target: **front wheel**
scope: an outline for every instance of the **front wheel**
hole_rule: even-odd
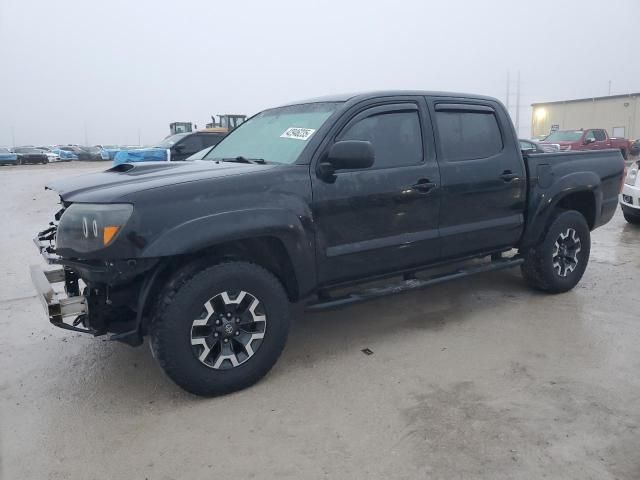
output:
[[[524,253],[525,263],[520,267],[524,277],[528,284],[534,288],[551,293],[561,293],[573,289],[583,276],[588,263],[590,251],[590,232],[587,222],[581,213],[571,210],[559,210],[554,216],[543,237],[538,244]]]
[[[176,275],[161,295],[156,315],[151,326],[150,335],[152,352],[163,370],[176,384],[195,395],[212,396],[228,393],[251,386],[264,376],[276,362],[286,342],[289,327],[290,305],[285,290],[277,278],[260,266],[246,262],[227,262],[212,266],[194,274],[185,271]]]

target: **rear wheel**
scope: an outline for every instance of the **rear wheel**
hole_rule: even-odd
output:
[[[182,388],[196,395],[211,396],[227,393],[248,387],[263,377],[276,362],[286,342],[289,326],[289,300],[283,287],[276,277],[262,267],[246,262],[228,262],[215,265],[194,274],[185,271],[176,275],[161,295],[156,317],[152,324],[150,334],[153,354],[165,373]]]
[[[590,252],[590,232],[587,222],[581,213],[571,210],[559,210],[554,216],[543,237],[537,245],[524,253],[525,261],[521,268],[524,277],[528,284],[534,288],[551,293],[561,293],[572,289],[581,279],[587,266]]]

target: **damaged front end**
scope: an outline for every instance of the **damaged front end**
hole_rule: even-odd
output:
[[[83,254],[69,255],[69,249],[58,248],[60,221],[70,205],[65,205],[55,216],[55,221],[37,235],[34,242],[46,262],[57,267],[46,270],[39,266],[30,267],[32,282],[51,323],[57,327],[98,336],[113,332],[111,339],[122,341],[131,345],[142,344],[142,323],[145,304],[158,271],[158,259],[114,258],[101,252],[97,255]],[[93,227],[83,229],[86,237],[99,237],[99,226],[93,219]],[[112,246],[111,251],[118,251],[117,247]],[[72,216],[67,215],[67,224]],[[83,236],[81,227],[79,235]]]

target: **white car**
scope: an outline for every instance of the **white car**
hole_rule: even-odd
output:
[[[59,154],[54,152],[48,147],[37,147],[37,149],[43,151],[46,155],[49,162],[50,163],[55,162],[59,162],[61,159]]]
[[[560,151],[560,145],[558,144],[546,143],[541,143],[542,140],[537,138],[532,138],[530,141],[535,143],[539,145],[544,151],[546,153],[552,153]]]
[[[621,194],[619,199],[623,214],[627,222],[634,224],[640,224],[640,176],[639,174],[640,162],[636,161],[630,166],[626,176]]]

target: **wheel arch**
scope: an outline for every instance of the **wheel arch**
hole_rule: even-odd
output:
[[[558,181],[548,190],[542,191],[534,201],[537,205],[528,215],[528,225],[519,248],[527,248],[537,244],[552,220],[554,213],[557,209],[576,210],[585,217],[590,230],[594,229],[598,224],[602,206],[603,196],[600,178],[594,172],[579,172],[562,178]]]
[[[146,247],[141,256],[155,258],[161,257],[200,258],[219,258],[233,255],[237,256],[244,255],[247,260],[260,264],[275,274],[280,270],[287,273],[283,283],[292,297],[297,298],[309,294],[316,285],[315,245],[313,234],[305,227],[300,217],[290,210],[267,208],[226,212],[202,217],[184,223],[165,232],[151,244]],[[294,286],[289,278],[295,278]]]

